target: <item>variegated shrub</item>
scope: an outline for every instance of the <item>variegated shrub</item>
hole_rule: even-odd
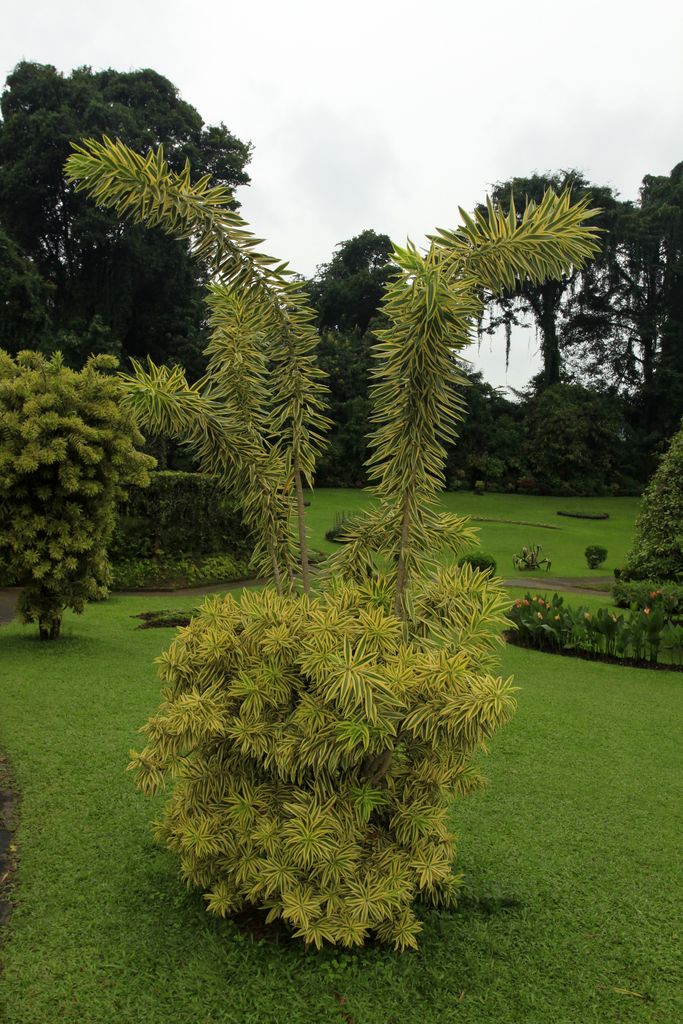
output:
[[[455,354],[468,344],[487,290],[512,289],[525,278],[538,281],[584,263],[595,250],[595,231],[583,223],[591,214],[586,205],[551,193],[519,215],[493,208],[433,237],[425,255],[411,245],[394,251],[395,277],[385,299],[386,328],[377,336],[371,469],[376,500],[369,512],[348,521],[344,546],[313,581],[307,561],[303,485],[311,483],[325,428],[323,383],[315,362],[315,331],[304,293],[282,264],[260,254],[226,191],[169,169],[161,152],[142,157],[107,139],[82,144],[68,163],[68,176],[97,201],[186,240],[214,274],[209,296],[212,327],[206,378],[190,386],[180,369],[140,365],[122,384],[142,426],[185,440],[205,468],[237,493],[256,540],[256,568],[272,581],[263,591],[245,591],[240,599],[211,597],[159,660],[165,702],[145,727],[147,744],[130,765],[147,792],[171,782],[173,791],[158,833],[179,856],[186,882],[204,890],[208,909],[224,915],[251,904],[288,923],[306,943],[362,944],[370,934],[401,949],[417,944],[416,901],[452,906],[459,888],[447,815],[453,798],[480,783],[476,755],[514,710],[513,686],[498,675],[496,655],[508,600],[492,574],[434,561],[436,551],[458,556],[472,547],[474,532],[464,519],[437,511],[447,443],[463,414],[462,385]]]

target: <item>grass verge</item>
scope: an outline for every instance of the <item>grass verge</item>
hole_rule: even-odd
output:
[[[169,609],[169,599],[140,595],[91,606],[82,617],[67,615],[59,644],[42,644],[18,624],[0,628],[0,743],[10,756],[22,798],[19,833],[18,903],[10,924],[0,985],[0,1019],[6,1024],[343,1024],[417,1024],[575,1024],[647,1022],[669,1024],[683,1017],[683,1005],[678,997],[680,884],[675,865],[680,837],[681,778],[678,727],[683,706],[680,676],[571,661],[508,647],[503,670],[515,673],[520,688],[518,716],[495,740],[486,765],[490,788],[453,807],[453,822],[460,839],[456,863],[466,876],[462,905],[457,913],[426,912],[419,953],[399,955],[375,946],[362,951],[306,951],[298,944],[253,942],[230,921],[210,919],[199,897],[182,886],[174,857],[154,843],[148,825],[162,804],[142,798],[124,772],[129,747],[141,742],[136,730],[159,704],[159,686],[150,663],[173,636],[173,630],[137,630],[139,612]]]

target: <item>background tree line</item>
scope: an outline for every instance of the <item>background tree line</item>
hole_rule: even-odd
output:
[[[526,196],[539,200],[548,185],[558,190],[570,184],[577,197],[589,191],[602,212],[603,247],[597,260],[570,278],[537,286],[525,285],[519,293],[489,296],[481,334],[528,325],[535,329],[542,358],[541,372],[513,400],[486,383],[479,374],[469,373],[468,416],[447,462],[448,485],[566,493],[634,492],[640,489],[683,415],[683,166],[680,162],[668,176],[645,175],[637,202],[620,200],[611,188],[590,183],[576,171],[509,179],[494,186],[491,199],[507,208],[512,191],[522,208]],[[22,62],[9,76],[0,106],[0,347],[14,353],[24,348],[62,352],[68,364],[79,369],[91,353],[111,353],[125,360],[151,355],[158,363],[181,363],[193,380],[203,373],[207,326],[202,294],[205,271],[190,260],[185,244],[129,224],[121,225],[112,213],[93,207],[66,184],[62,169],[73,139],[107,134],[141,150],[163,143],[171,166],[178,170],[188,157],[194,170],[233,188],[246,183],[251,146],[232,135],[225,125],[206,125],[197,111],[181,99],[172,83],[152,70],[94,72],[86,66],[65,77],[52,66]],[[330,378],[333,432],[317,476],[321,485],[363,485],[372,330],[381,323],[381,298],[391,274],[389,237],[368,230],[337,247],[329,262],[319,267],[308,286],[322,335],[320,359]]]

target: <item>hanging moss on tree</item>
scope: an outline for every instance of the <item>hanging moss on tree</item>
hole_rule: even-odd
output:
[[[179,856],[185,881],[204,890],[208,909],[223,916],[251,904],[291,926],[307,944],[362,945],[371,934],[399,949],[416,946],[420,925],[414,902],[454,905],[459,885],[446,815],[450,800],[482,782],[473,758],[515,710],[513,682],[498,675],[497,651],[508,598],[499,581],[466,565],[439,569],[433,557],[437,548],[459,555],[472,546],[475,532],[464,519],[436,512],[434,502],[443,483],[444,447],[461,415],[454,351],[469,343],[485,289],[508,287],[518,278],[560,275],[590,257],[596,246],[586,204],[549,194],[520,217],[494,209],[434,238],[426,257],[411,246],[393,251],[396,274],[385,299],[386,326],[376,348],[373,453],[370,465],[378,506],[349,523],[348,541],[332,559],[314,591],[307,570],[302,482],[310,482],[322,444],[324,389],[316,365],[312,315],[284,266],[255,252],[257,242],[230,208],[227,192],[170,172],[160,152],[142,157],[106,140],[81,145],[67,167],[70,177],[102,204],[191,241],[217,278],[210,292],[213,331],[207,378],[191,388],[180,371],[138,367],[126,383],[131,404],[148,426],[186,440],[204,467],[241,495],[245,516],[257,531],[262,568],[273,584],[261,592],[208,600],[159,661],[165,701],[144,728],[148,745],[130,763],[143,790],[151,792],[172,781],[174,790],[157,833]]]
[[[124,498],[127,484],[145,485],[155,460],[134,449],[144,441],[129,411],[122,407],[119,379],[100,371],[116,369],[117,361],[109,356],[93,357],[79,373],[64,366],[59,352],[48,359],[34,352],[21,352],[16,359],[0,351],[0,576],[17,580],[23,588],[18,607],[25,622],[37,622],[41,639],[57,639],[65,607],[81,613],[86,601],[106,596],[110,575],[106,549],[114,524],[116,502]]]

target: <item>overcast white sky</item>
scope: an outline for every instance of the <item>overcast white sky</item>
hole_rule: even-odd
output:
[[[125,70],[149,66],[168,77],[209,124],[223,120],[232,132],[254,144],[250,188],[240,190],[244,213],[273,255],[289,259],[293,268],[308,275],[329,259],[336,244],[370,227],[400,242],[409,236],[419,244],[434,227],[455,225],[458,205],[473,207],[492,182],[533,172],[578,166],[594,182],[614,186],[624,198],[635,198],[644,173],[666,174],[683,156],[683,5],[677,0],[590,0],[562,4],[525,0],[513,4],[499,0],[418,0],[262,1],[258,3],[207,0],[194,6],[183,0],[92,0],[88,3],[71,0],[0,0],[0,70],[3,80],[20,58],[53,64],[65,73],[82,64]],[[515,334],[508,384],[521,387],[536,369],[535,339],[531,330]],[[486,339],[473,361],[493,384],[505,385],[504,346]]]

